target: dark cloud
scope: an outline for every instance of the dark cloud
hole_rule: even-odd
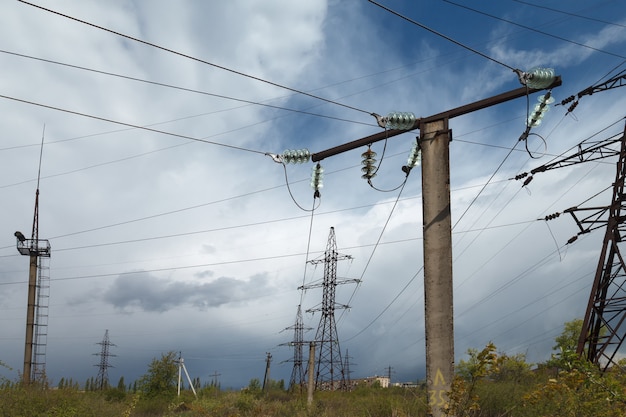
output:
[[[104,301],[122,310],[137,309],[149,312],[164,312],[183,305],[191,305],[201,309],[220,306],[226,304],[242,302],[255,297],[261,293],[265,293],[268,287],[267,277],[263,274],[258,274],[247,280],[238,279],[227,277],[221,277],[207,283],[182,282],[169,279],[156,277],[144,272],[130,275],[121,275],[115,281],[103,294]]]

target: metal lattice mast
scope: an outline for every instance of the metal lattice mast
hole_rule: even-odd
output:
[[[588,359],[605,370],[612,366],[617,365],[617,354],[626,337],[625,331],[619,329],[626,320],[626,265],[621,250],[622,242],[626,236],[626,223],[624,215],[626,214],[624,187],[626,175],[626,127],[621,140],[621,148],[617,165],[617,170],[611,203],[608,207],[608,218],[606,222],[606,231],[594,280],[585,316],[577,350],[579,354],[585,354]],[[585,220],[579,220],[572,209],[571,213],[581,228]],[[600,213],[607,211],[605,207],[593,211]],[[591,223],[598,223],[597,219]]]
[[[605,370],[612,366],[617,365],[618,353],[626,337],[625,331],[622,326],[626,320],[626,265],[620,250],[624,238],[626,214],[624,187],[626,172],[626,125],[622,135],[601,140],[586,140],[580,143],[576,152],[535,168],[529,172],[514,177],[519,180],[525,178],[524,187],[532,180],[534,175],[546,171],[617,156],[618,160],[611,203],[607,206],[595,207],[573,207],[564,211],[573,217],[580,230],[579,235],[588,233],[601,228],[605,228],[605,235],[577,347],[577,353]],[[545,220],[551,220],[558,217],[560,212],[546,216]],[[573,236],[567,243],[573,243],[579,236]],[[578,95],[590,94],[591,87]],[[609,85],[596,88],[614,88]],[[614,148],[619,143],[619,149]]]
[[[322,314],[315,337],[315,342],[318,350],[317,354],[315,382],[316,389],[333,390],[345,387],[345,376],[335,318],[335,310],[348,308],[349,306],[336,303],[335,298],[336,285],[351,283],[357,283],[361,281],[355,279],[337,281],[337,264],[338,260],[352,259],[351,255],[342,255],[337,252],[337,248],[334,227],[331,227],[323,260],[308,261],[313,264],[324,263],[324,274],[323,283],[300,287],[306,289],[323,287],[323,297],[321,307],[307,310],[307,312],[321,311]]]
[[[109,363],[109,357],[115,357],[116,355],[110,353],[110,348],[117,345],[110,342],[108,328],[105,332],[102,342],[96,343],[101,346],[101,352],[92,354],[99,356],[100,360],[98,364],[94,365],[99,368],[98,374],[96,378],[95,384],[95,389],[102,390],[109,388],[108,372],[108,368],[114,367]]]
[[[348,350],[346,348],[346,354],[344,358],[344,368],[345,382],[344,380],[346,390],[351,390],[352,388],[351,377],[350,378],[351,373],[350,368],[351,363],[350,362],[350,358]]]
[[[306,373],[304,368],[303,357],[303,347],[306,342],[304,340],[304,331],[312,329],[309,327],[304,327],[303,318],[301,309],[301,305],[298,305],[295,324],[285,329],[286,330],[293,330],[294,334],[293,339],[288,345],[293,347],[294,351],[293,360],[293,367],[289,383],[289,387],[292,391],[298,386],[300,390],[306,384],[305,377]]]

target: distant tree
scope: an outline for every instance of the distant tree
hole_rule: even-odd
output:
[[[504,353],[499,353],[497,357],[495,365],[491,370],[490,379],[497,382],[508,381],[519,383],[529,379],[531,375],[531,364],[526,362],[526,355],[523,353],[512,355],[508,355]]]
[[[171,351],[162,355],[160,359],[154,358],[149,366],[148,373],[141,377],[139,383],[140,388],[147,397],[154,397],[159,396],[161,397],[174,396],[178,372],[177,352]]]
[[[563,330],[561,334],[555,338],[556,345],[553,346],[553,350],[560,351],[577,351],[578,341],[579,337],[582,330],[583,323],[583,319],[574,319],[564,324]]]
[[[255,378],[251,379],[247,388],[248,391],[253,392],[260,392],[262,388],[262,386],[260,381],[258,378]]]
[[[65,385],[65,380],[62,376],[57,385],[58,390],[59,389],[63,389]]]
[[[124,377],[122,375],[119,380],[117,385],[117,389],[121,391],[121,392],[125,392],[126,390],[126,386],[124,381]]]
[[[555,338],[555,344],[553,347],[554,352],[545,364],[547,366],[551,368],[564,369],[571,369],[574,361],[578,358],[577,352],[578,340],[582,330],[583,323],[583,319],[575,319],[564,323],[563,330],[560,335]]]
[[[0,376],[0,384],[4,385],[2,386],[9,384],[10,382],[8,379],[2,376]],[[4,368],[8,370],[8,371],[12,371],[12,368],[10,367],[0,360],[0,368]]]

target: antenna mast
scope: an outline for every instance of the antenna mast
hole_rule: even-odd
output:
[[[30,256],[27,304],[27,315],[24,357],[23,380],[24,384],[28,385],[33,381],[38,381],[44,382],[45,372],[49,295],[49,271],[50,245],[48,240],[39,238],[38,230],[39,218],[39,187],[45,128],[44,124],[40,151],[34,213],[31,238],[27,239],[20,231],[15,232],[17,250],[20,254]]]

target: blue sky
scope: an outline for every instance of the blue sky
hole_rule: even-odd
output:
[[[115,356],[109,379],[131,381],[144,373],[151,359],[169,350],[182,351],[189,374],[207,381],[218,371],[222,386],[240,386],[263,376],[266,351],[273,354],[272,378],[289,380],[292,350],[279,344],[289,342],[302,284],[321,280],[323,268],[304,265],[324,250],[330,227],[335,227],[339,251],[355,258],[338,264],[339,277],[361,279],[361,285],[339,287],[336,301],[350,304],[352,309],[337,313],[341,349],[352,357],[352,378],[381,374],[391,365],[394,381],[416,380],[425,376],[420,171],[412,171],[402,193],[375,191],[361,177],[360,149],[324,160],[325,182],[315,215],[299,209],[313,206],[313,193],[308,184],[312,164],[288,165],[286,171],[265,154],[306,147],[315,152],[381,131],[370,112],[411,111],[421,118],[520,87],[512,68],[552,67],[562,77],[563,85],[552,90],[557,102],[624,69],[626,12],[618,1],[535,2],[568,14],[519,2],[386,1],[382,4],[491,58],[485,58],[365,1],[238,1],[224,2],[109,1],[36,1],[38,5],[189,56],[195,60],[101,30],[18,1],[5,2],[1,15],[0,143],[0,197],[4,203],[0,224],[0,360],[14,368],[1,374],[14,380],[22,365],[29,260],[16,252],[13,234],[18,229],[30,237],[41,137],[45,127],[40,189],[40,236],[52,244],[47,370],[53,382],[67,376],[82,381],[97,374],[97,345],[108,328]],[[608,160],[538,174],[527,189],[509,178],[553,159],[595,134],[600,140],[623,133],[624,93],[620,88],[584,97],[571,115],[564,106],[553,106],[543,123],[528,141],[532,159],[518,140],[525,127],[527,100],[523,98],[451,120],[451,174],[455,303],[455,348],[458,361],[468,348],[480,348],[492,340],[503,353],[526,353],[530,362],[546,361],[564,322],[583,316],[604,233],[597,231],[557,251],[578,229],[567,215],[547,223],[536,219],[583,203],[612,184],[616,161]],[[382,163],[372,185],[381,190],[395,189],[404,181],[402,170],[416,131],[372,145]],[[303,310],[321,302],[321,290],[308,290],[302,297]],[[608,205],[610,189],[586,203]],[[306,314],[305,325],[317,327],[319,315]]]

